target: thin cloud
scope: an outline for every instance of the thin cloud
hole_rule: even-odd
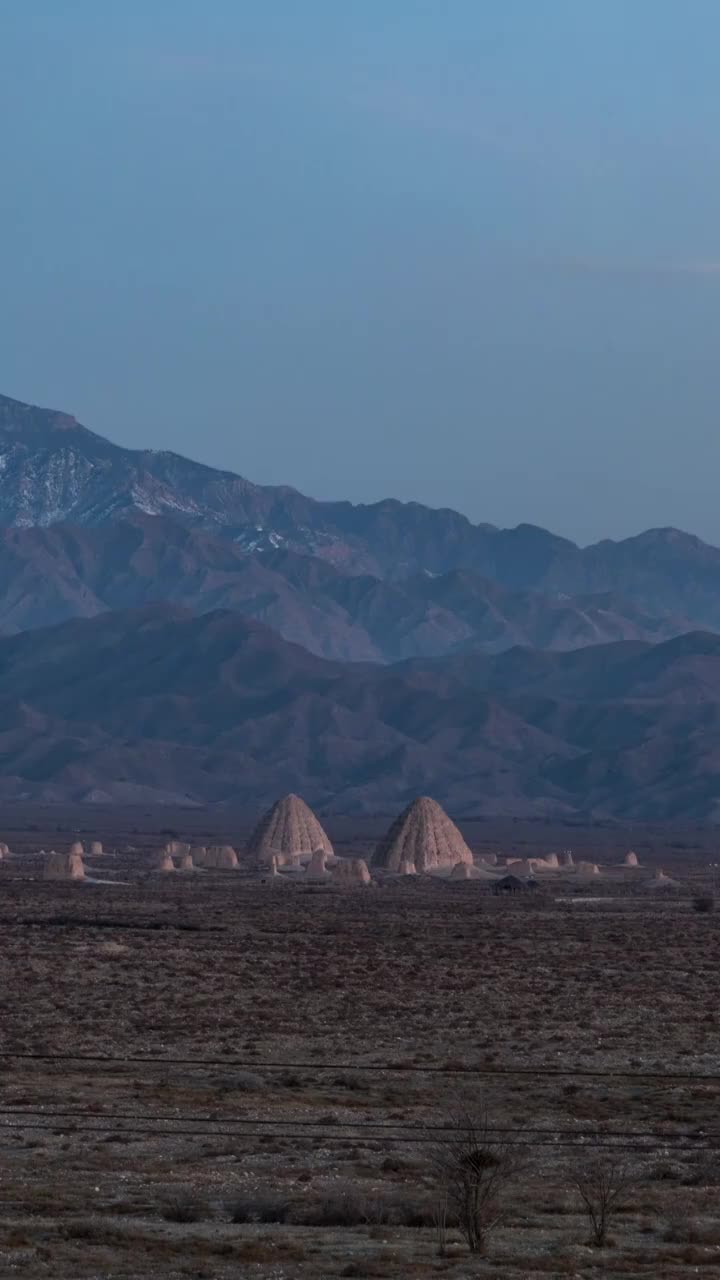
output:
[[[206,53],[168,49],[142,50],[137,60],[151,78],[202,83],[211,80],[217,83],[244,82],[260,86],[281,97],[302,97],[327,109],[340,107],[382,120],[398,127],[429,134],[434,133],[464,139],[482,147],[517,152],[533,152],[539,150],[536,143],[513,134],[512,130],[487,118],[482,105],[471,96],[465,98],[425,89],[361,75],[351,69],[346,76],[329,74],[326,65],[303,66],[215,51]]]
[[[677,259],[655,260],[607,259],[596,257],[579,256],[557,260],[546,264],[574,273],[613,276],[636,276],[666,278],[680,277],[695,278],[711,278],[720,277],[720,259]]]
[[[427,133],[438,133],[468,140],[485,147],[504,150],[521,151],[531,149],[527,143],[513,136],[509,130],[498,127],[486,119],[480,106],[472,101],[448,102],[437,96],[409,92],[396,85],[371,84],[347,93],[346,100],[348,105],[396,124]]]

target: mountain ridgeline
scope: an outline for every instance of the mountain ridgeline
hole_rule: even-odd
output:
[[[720,748],[720,566],[720,551],[685,533],[666,528],[585,548],[529,524],[508,530],[472,523],[456,512],[389,500],[369,505],[315,501],[288,487],[264,487],[170,453],[120,448],[63,414],[0,398],[0,797],[184,803],[272,801],[279,792],[302,791],[313,804],[346,812],[392,809],[426,789],[460,812],[715,817],[720,797],[716,779]]]
[[[656,645],[630,641],[558,654],[518,648],[496,655],[466,655],[392,665],[339,663],[322,659],[235,612],[220,611],[198,616],[174,606],[155,606],[103,615],[0,639],[0,799],[44,802],[222,804],[257,810],[292,789],[325,813],[394,813],[418,794],[431,792],[457,815],[485,813],[535,816],[588,814],[626,818],[720,817],[720,636],[696,632]]]
[[[494,650],[520,643],[546,648],[568,648],[622,638],[663,639],[695,627],[720,629],[720,551],[676,529],[655,530],[618,542],[607,540],[585,549],[533,525],[508,530],[473,524],[459,513],[390,500],[368,505],[315,501],[288,487],[264,487],[167,452],[126,450],[83,428],[71,416],[0,397],[0,525],[23,532],[4,535],[5,570],[0,587],[0,628],[50,624],[72,614],[147,602],[152,574],[154,596],[194,608],[232,607],[262,620],[328,656],[390,661],[407,656],[449,652],[464,644]],[[13,613],[24,578],[35,570],[65,599],[65,608],[49,599]],[[129,526],[123,533],[107,528],[119,523]],[[45,538],[24,532],[48,529]]]

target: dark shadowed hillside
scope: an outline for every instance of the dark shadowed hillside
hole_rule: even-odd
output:
[[[324,661],[253,622],[225,612],[194,616],[176,608],[158,607],[112,614],[6,638],[0,644],[0,795],[50,800],[231,802],[256,807],[289,790],[301,792],[313,804],[338,812],[393,811],[417,793],[430,792],[458,813],[586,813],[627,817],[716,817],[720,783],[720,638],[699,632],[655,646],[629,642],[558,655],[517,649],[495,656],[470,655],[385,667]]]
[[[494,652],[519,644],[560,650],[617,639],[657,640],[688,630],[688,620],[646,616],[629,602],[607,597],[558,599],[531,592],[513,592],[468,570],[390,582],[367,575],[348,576],[320,559],[284,549],[248,555],[236,543],[165,518],[137,515],[91,527],[56,524],[49,527],[0,527],[0,632],[10,633],[51,624],[76,616],[90,618],[102,612],[158,602],[176,603],[200,613],[227,608],[261,621],[319,655],[346,660],[393,661],[412,656],[432,657],[465,649]]]

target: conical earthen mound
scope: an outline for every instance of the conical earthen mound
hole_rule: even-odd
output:
[[[624,867],[639,867],[639,862],[637,856],[634,851],[629,851],[624,858]]]
[[[98,841],[92,841],[90,845],[90,855],[94,857],[101,856],[103,855],[104,851],[102,842]]]
[[[172,858],[169,852],[163,852],[158,859],[156,866],[156,870],[159,872],[166,873],[175,872],[176,868]]]
[[[274,854],[296,855],[311,854],[322,849],[329,857],[334,854],[332,845],[320,823],[308,805],[298,795],[290,794],[279,801],[264,815],[248,842],[247,850],[250,857],[262,864],[268,864]]]
[[[402,863],[410,862],[418,873],[442,867],[453,867],[458,863],[473,863],[472,855],[458,829],[438,803],[428,797],[420,797],[414,801],[394,822],[383,840],[378,844],[373,857],[373,864],[392,872],[399,872]]]

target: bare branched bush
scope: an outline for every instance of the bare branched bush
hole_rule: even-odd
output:
[[[290,1204],[284,1197],[277,1195],[258,1195],[253,1197],[243,1196],[237,1197],[226,1206],[233,1224],[241,1224],[255,1222],[265,1224],[284,1223],[288,1221],[290,1214]]]
[[[638,1176],[637,1169],[626,1159],[623,1152],[610,1152],[588,1156],[575,1164],[572,1176],[573,1184],[580,1198],[591,1227],[593,1245],[603,1248],[608,1242],[608,1232],[611,1219],[616,1210],[623,1195],[637,1183]]]
[[[448,1208],[446,1196],[441,1196],[437,1203],[434,1215],[434,1222],[436,1241],[436,1248],[437,1256],[443,1258],[447,1256],[448,1232]]]
[[[437,1186],[438,1203],[444,1205],[444,1221],[454,1220],[471,1252],[483,1253],[489,1236],[505,1222],[512,1210],[508,1192],[527,1167],[527,1150],[516,1142],[506,1142],[490,1127],[485,1107],[454,1114],[448,1120],[447,1133],[433,1144],[431,1160]]]
[[[206,1203],[189,1192],[180,1192],[169,1197],[162,1206],[161,1211],[163,1218],[169,1222],[187,1224],[203,1221],[211,1215]]]

